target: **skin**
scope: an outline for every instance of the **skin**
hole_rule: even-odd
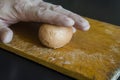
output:
[[[43,22],[52,24],[56,25],[65,26],[74,26],[73,28],[73,32],[77,31],[75,29],[75,28],[85,31],[89,30],[90,26],[87,20],[86,20],[80,16],[74,13],[63,8],[62,6],[56,5],[42,1],[43,0],[0,0],[0,41],[4,43],[8,43],[12,40],[13,36],[13,31],[8,27],[11,25],[21,21],[26,21],[26,22],[30,21],[39,22]]]

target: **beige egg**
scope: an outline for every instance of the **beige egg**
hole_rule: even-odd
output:
[[[73,32],[71,27],[68,27],[58,26],[47,24],[42,25],[39,29],[39,39],[43,45],[44,45],[50,48],[55,48],[53,49],[59,48],[64,46],[68,43],[69,43],[73,35]]]

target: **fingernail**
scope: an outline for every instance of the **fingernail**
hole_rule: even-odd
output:
[[[90,28],[89,24],[88,26],[84,27],[83,28],[84,31],[88,31]]]
[[[73,26],[75,24],[74,20],[73,20],[70,18],[65,18],[65,25],[68,26]]]
[[[75,33],[76,32],[76,28],[72,27],[73,33]]]
[[[0,38],[3,43],[8,43],[12,40],[13,36],[13,32],[8,28],[4,28],[0,30],[0,35],[1,33]]]
[[[82,25],[82,28],[84,31],[88,31],[90,28],[90,24],[88,22],[84,22]]]

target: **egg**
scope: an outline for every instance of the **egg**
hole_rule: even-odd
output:
[[[41,43],[47,47],[52,48],[54,49],[63,47],[64,46],[70,42],[73,35],[72,27],[68,27],[58,26],[47,24],[42,24],[44,25],[40,26],[39,30],[39,34],[37,35],[39,35],[39,39]]]

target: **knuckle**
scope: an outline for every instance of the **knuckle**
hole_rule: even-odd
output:
[[[60,5],[55,5],[50,8],[55,11],[58,10],[62,9],[63,7]]]
[[[19,2],[16,0],[15,1],[14,6],[13,6],[16,11],[20,13],[24,10],[21,9],[24,9],[24,2],[21,0],[21,2]]]

